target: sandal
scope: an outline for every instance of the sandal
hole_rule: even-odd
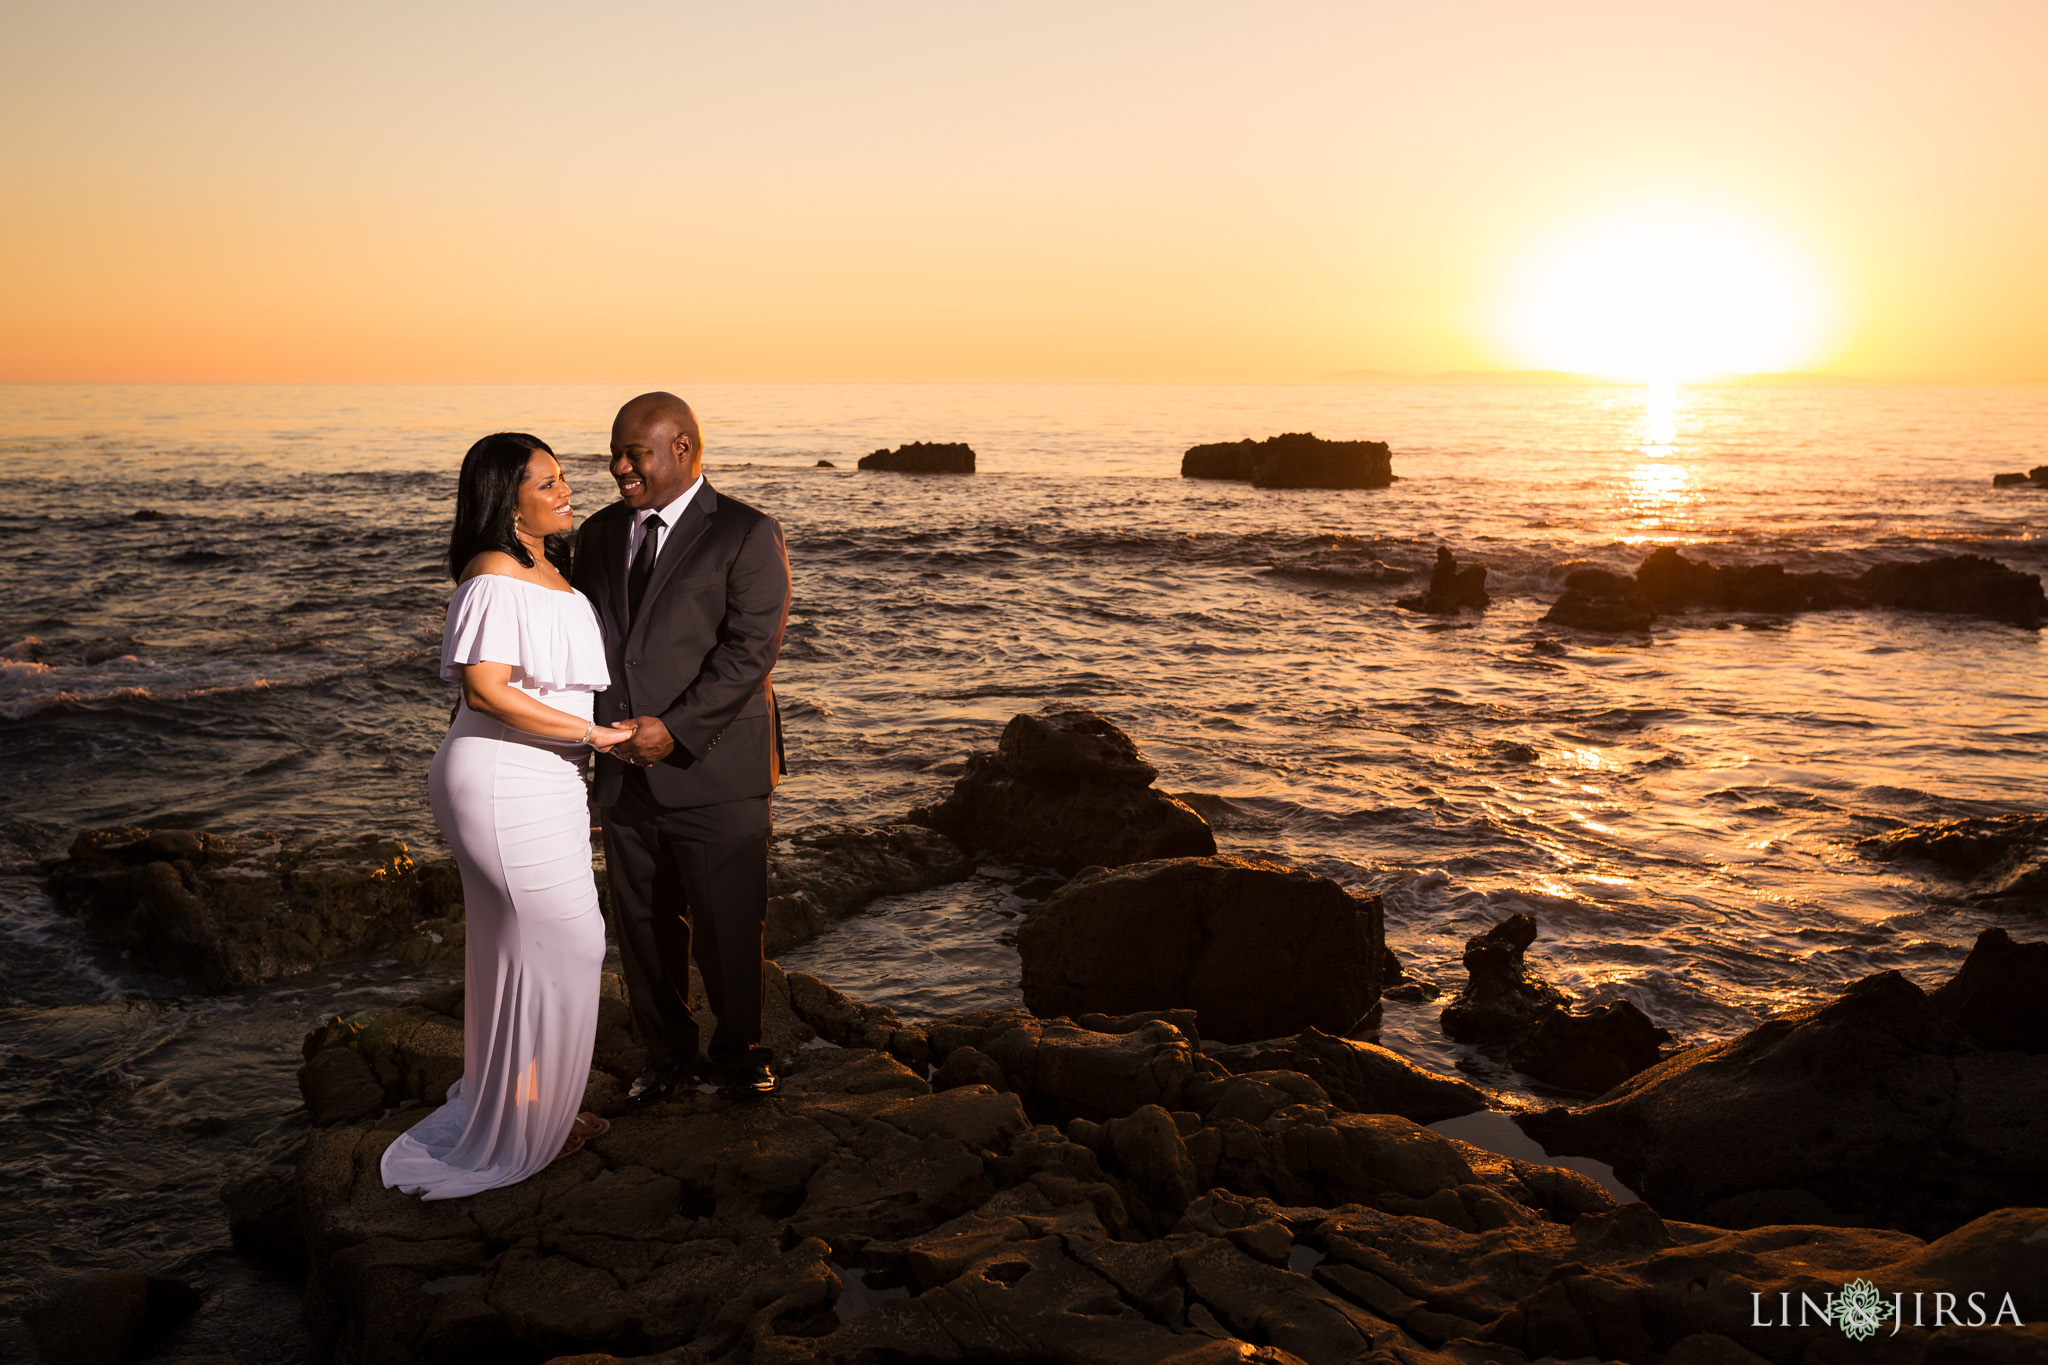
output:
[[[580,1151],[589,1139],[602,1136],[610,1130],[611,1126],[608,1120],[586,1111],[578,1115],[572,1124],[571,1134],[555,1160],[564,1159]]]

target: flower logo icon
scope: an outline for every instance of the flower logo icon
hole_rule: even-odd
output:
[[[1859,1341],[1866,1340],[1875,1334],[1881,1324],[1896,1311],[1894,1305],[1886,1301],[1873,1283],[1859,1278],[1844,1285],[1841,1294],[1834,1300],[1834,1315],[1842,1331],[1850,1338]]]

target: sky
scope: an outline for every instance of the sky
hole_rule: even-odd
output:
[[[0,28],[0,380],[558,381],[1303,380],[1335,375],[1607,366],[1769,367],[1908,383],[2048,383],[2048,5],[2038,0],[1724,0],[1696,4],[1531,0],[1173,3],[551,4],[5,1]],[[1649,243],[1617,277],[1616,223],[1675,222],[1712,260]],[[1707,295],[1749,344],[1710,354],[1686,351]],[[1567,341],[1612,312],[1606,350]]]

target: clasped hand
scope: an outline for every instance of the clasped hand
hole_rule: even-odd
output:
[[[614,748],[632,739],[635,729],[635,722],[628,721],[613,725],[600,725],[595,727],[590,734],[588,741],[589,746],[599,753],[611,753]]]
[[[617,727],[606,727],[600,733],[615,729],[625,731],[625,738],[609,741],[608,753],[636,766],[649,766],[667,757],[675,748],[674,739],[663,722],[655,716],[639,716],[620,723]]]

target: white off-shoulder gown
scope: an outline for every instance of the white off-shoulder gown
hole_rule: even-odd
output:
[[[431,1200],[461,1197],[522,1180],[550,1164],[568,1138],[585,1089],[594,1045],[604,933],[591,864],[588,810],[577,745],[521,732],[463,705],[432,763],[430,805],[461,869],[466,923],[465,1071],[442,1106],[395,1140],[381,1159],[384,1184]],[[594,694],[610,683],[597,619],[587,597],[487,573],[458,584],[447,609],[440,675],[459,681],[461,665],[487,661],[511,664],[513,683],[534,699],[583,720],[593,715]]]

